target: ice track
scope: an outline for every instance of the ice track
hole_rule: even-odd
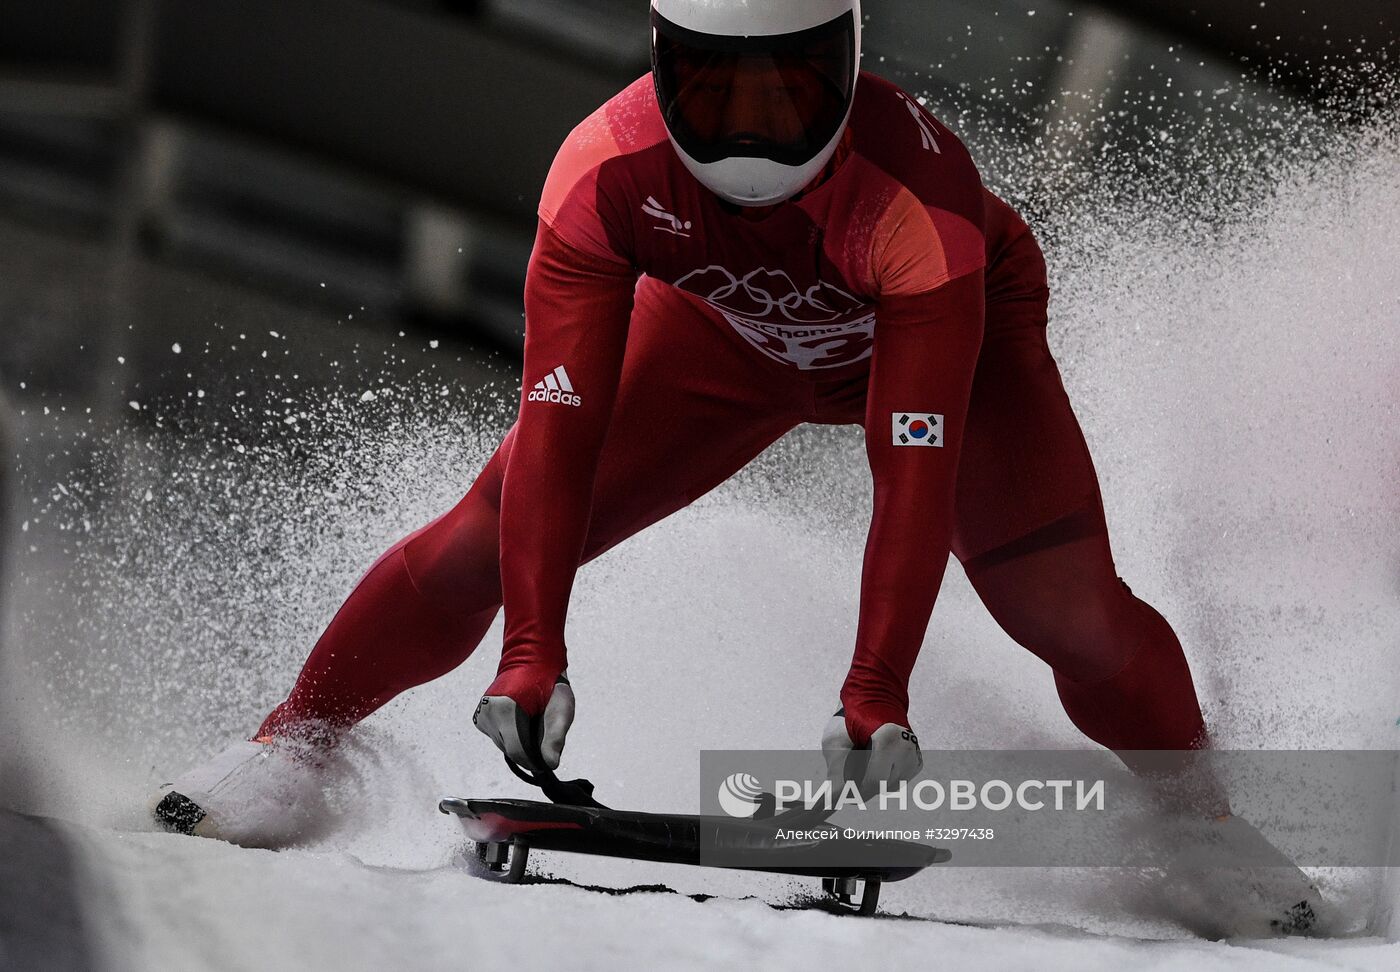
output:
[[[284,968],[366,970],[393,968],[503,967],[541,969],[863,967],[875,954],[894,967],[1027,968],[1084,972],[1134,970],[1387,970],[1394,967],[1395,948],[1371,942],[1206,943],[1194,941],[1141,941],[1062,928],[978,927],[884,918],[861,920],[814,911],[777,910],[760,901],[716,897],[699,903],[679,894],[637,893],[615,896],[552,883],[509,886],[470,877],[452,865],[423,871],[370,866],[343,852],[253,851],[165,835],[115,832],[66,823],[45,824],[80,859],[79,892],[102,905],[85,911],[85,935],[100,968],[118,970],[161,968]],[[0,817],[0,832],[10,833],[16,818]]]

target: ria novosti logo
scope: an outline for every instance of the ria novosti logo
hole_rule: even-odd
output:
[[[727,815],[738,818],[752,818],[758,809],[764,792],[757,778],[748,773],[734,773],[727,777],[721,784],[718,791],[718,802]]]
[[[765,791],[758,778],[746,772],[734,772],[723,779],[716,794],[722,811],[733,818],[752,818],[761,811],[763,819],[795,809],[823,809],[830,813],[846,810],[910,811],[1006,811],[1103,812],[1107,804],[1106,782],[1103,778],[1025,779],[1016,780],[990,779],[879,779],[877,793],[863,792],[856,779],[774,779],[771,791]]]

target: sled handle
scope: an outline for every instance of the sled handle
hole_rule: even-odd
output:
[[[604,809],[610,809],[593,798],[594,785],[586,779],[580,779],[565,781],[560,780],[554,772],[548,769],[528,771],[513,761],[509,756],[505,756],[504,761],[512,773],[523,781],[540,789],[549,800],[556,804]]]

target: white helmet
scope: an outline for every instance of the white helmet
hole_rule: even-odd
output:
[[[683,162],[699,181],[725,200],[743,206],[771,205],[793,197],[815,178],[832,158],[848,123],[859,69],[861,28],[860,0],[652,0],[652,65],[658,99],[671,141]]]

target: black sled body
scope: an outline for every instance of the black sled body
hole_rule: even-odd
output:
[[[951,859],[949,850],[906,841],[874,840],[863,842],[872,859],[899,863],[855,863],[815,867],[811,860],[811,844],[775,840],[773,820],[759,821],[692,815],[654,814],[520,800],[448,799],[439,802],[441,812],[458,816],[468,837],[477,843],[478,856],[491,867],[504,871],[508,863],[511,880],[522,880],[529,848],[697,866],[705,865],[706,851],[733,861],[736,852],[742,851],[742,863],[722,865],[739,869],[820,878],[827,894],[862,914],[873,914],[882,882],[904,880],[931,865]],[[860,859],[861,842],[846,841],[844,850]],[[853,898],[860,885],[865,887],[858,906]]]

